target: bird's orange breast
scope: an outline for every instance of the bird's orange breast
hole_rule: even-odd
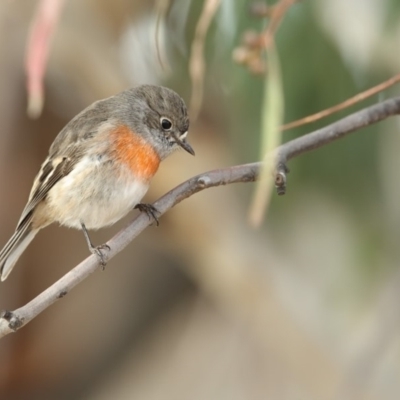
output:
[[[111,132],[113,150],[117,160],[128,167],[131,172],[138,178],[147,181],[153,177],[157,170],[161,161],[159,155],[151,145],[147,143],[143,137],[134,132],[128,126],[120,126]]]

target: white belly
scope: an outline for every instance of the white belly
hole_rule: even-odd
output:
[[[80,229],[82,221],[88,229],[97,229],[111,225],[126,215],[143,197],[148,190],[149,184],[132,178],[131,174],[127,171],[117,176],[113,173],[115,168],[99,168],[100,165],[85,157],[78,163],[70,174],[63,178],[50,190],[47,200],[48,209],[56,221],[63,225]]]

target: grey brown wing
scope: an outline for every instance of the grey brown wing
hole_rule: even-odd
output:
[[[73,158],[66,156],[54,158],[55,159],[48,158],[42,166],[34,182],[29,198],[28,202],[22,213],[21,217],[18,223],[17,229],[26,224],[31,218],[32,212],[39,203],[44,200],[51,188],[61,179],[69,174],[72,170],[74,165],[79,161],[80,157],[75,153]]]
[[[49,150],[49,158],[54,158],[65,155],[65,150],[75,146],[79,143],[85,142],[93,137],[97,132],[100,126],[109,120],[110,111],[113,108],[109,106],[110,99],[104,99],[94,103],[79,113],[62,129],[55,139]]]
[[[44,200],[51,188],[61,179],[69,174],[72,170],[74,166],[81,158],[87,144],[97,132],[100,125],[108,121],[109,110],[107,98],[94,103],[80,113],[65,126],[57,136],[49,150],[49,156],[42,166],[35,180],[26,206],[19,221],[18,226],[23,225],[31,216],[32,212],[39,203]]]
[[[38,230],[32,227],[32,220],[35,207],[44,199],[51,188],[61,179],[70,173],[74,164],[69,157],[63,157],[59,158],[46,160],[35,180],[28,203],[23,212],[15,232],[0,252],[0,274],[1,280],[5,280],[13,268],[19,257],[34,237]]]

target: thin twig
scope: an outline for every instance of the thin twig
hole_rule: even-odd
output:
[[[269,20],[262,32],[258,33],[252,30],[247,30],[242,37],[242,44],[234,50],[232,55],[235,62],[242,65],[247,66],[250,72],[257,75],[265,75],[267,71],[267,67],[263,56],[266,51],[268,51],[275,41],[275,36],[286,14],[292,5],[296,3],[299,0],[279,0],[274,6],[268,6],[264,3],[256,4],[256,10],[252,10],[256,16]]]
[[[277,149],[277,163],[283,163],[299,155],[313,150],[330,143],[364,127],[377,123],[391,116],[400,114],[400,97],[396,97],[371,106],[354,113],[332,124],[308,134],[297,138],[284,144]]]
[[[288,142],[278,147],[273,154],[277,157],[276,172],[276,179],[286,173],[285,166],[287,161],[299,155],[321,147],[360,129],[383,120],[391,116],[400,114],[400,96],[369,107],[355,113],[326,127]],[[19,329],[24,326],[48,307],[67,294],[78,284],[98,269],[98,261],[96,256],[90,256],[70,271],[59,280],[24,306],[12,312],[3,312],[0,322],[0,338]],[[240,165],[212,171],[195,176],[175,188],[158,200],[154,205],[159,211],[161,215],[183,200],[202,190],[217,186],[241,182],[253,182],[258,179],[262,163],[258,162],[253,164]],[[107,243],[111,247],[107,256],[109,260],[121,251],[151,223],[147,215],[141,214]]]
[[[272,7],[269,16],[270,20],[267,27],[262,34],[261,39],[263,43],[261,47],[267,49],[271,44],[274,38],[275,34],[279,27],[285,15],[291,6],[299,0],[281,0]]]
[[[400,74],[397,74],[389,79],[373,87],[350,98],[343,102],[324,110],[319,112],[300,119],[286,124],[281,127],[282,132],[283,131],[314,122],[349,107],[370,97],[392,86],[400,81]]]

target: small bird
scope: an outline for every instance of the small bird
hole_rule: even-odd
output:
[[[95,102],[72,119],[60,132],[51,146],[48,155],[34,181],[27,204],[23,211],[15,232],[0,253],[0,272],[2,282],[6,279],[17,261],[39,230],[54,222],[83,231],[90,251],[97,255],[101,264],[105,265],[103,250],[109,247],[105,245],[94,247],[86,230],[97,229],[111,225],[123,217],[134,207],[156,218],[156,210],[152,205],[139,203],[148,190],[150,181],[158,169],[160,162],[177,149],[182,148],[194,156],[194,149],[186,142],[189,126],[189,120],[186,106],[182,98],[172,90],[164,87],[152,85],[142,85],[124,91],[114,96]]]

